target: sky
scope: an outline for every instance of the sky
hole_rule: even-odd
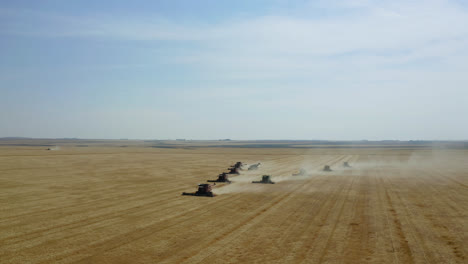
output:
[[[400,1],[326,0],[243,0],[237,1],[205,0],[137,0],[133,1],[113,0],[92,1],[84,0],[1,0],[0,5],[0,137],[144,139],[244,139],[401,140],[468,140],[468,1],[410,0]]]

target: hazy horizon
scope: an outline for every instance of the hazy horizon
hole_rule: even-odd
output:
[[[0,2],[0,137],[107,139],[174,139],[181,138],[197,140],[218,139],[251,140],[406,140],[466,140],[468,133],[468,26],[468,2],[456,0],[404,1],[339,0],[327,1],[271,1],[263,0],[241,1],[109,1],[18,1]]]
[[[58,138],[48,138],[26,137],[17,137],[13,136],[11,137],[0,137],[0,140],[67,140],[98,140],[121,141],[208,141],[233,142],[256,141],[260,142],[265,141],[275,141],[282,142],[280,141],[305,142],[317,142],[315,141],[324,142],[370,142],[368,143],[377,142],[455,142],[467,142],[468,139],[456,139],[452,140],[436,139],[428,139],[424,140],[420,139],[408,139],[404,140],[396,139],[378,139],[374,140],[362,139],[358,140],[344,139],[264,139],[260,138],[254,139],[225,139],[211,138],[203,139],[181,138],[70,138],[66,137]]]

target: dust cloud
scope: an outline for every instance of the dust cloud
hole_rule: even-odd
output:
[[[53,151],[57,151],[61,149],[60,146],[56,146],[48,148],[48,150]]]
[[[281,159],[278,161],[273,160],[260,162],[262,165],[256,170],[248,171],[245,165],[238,176],[230,176],[231,184],[219,185],[215,187],[213,191],[217,194],[240,193],[256,193],[276,191],[291,191],[297,189],[297,185],[304,181],[317,177],[349,176],[349,177],[374,174],[379,176],[382,171],[388,171],[390,175],[416,177],[411,175],[417,175],[421,176],[421,173],[414,173],[423,169],[432,168],[434,171],[439,170],[454,171],[462,169],[468,170],[468,161],[466,157],[457,153],[457,150],[431,149],[426,151],[403,152],[399,155],[390,155],[384,152],[368,155],[316,155],[318,154],[310,155],[297,155]],[[272,180],[276,184],[252,184],[252,181],[260,181],[263,175],[270,175]],[[323,171],[325,165],[329,165],[332,171]],[[349,163],[350,167],[344,165],[345,161]],[[297,175],[301,170],[305,172],[301,175]]]

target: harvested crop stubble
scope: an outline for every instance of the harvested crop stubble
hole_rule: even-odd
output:
[[[405,149],[310,149],[301,150],[284,148],[278,149],[221,148],[181,149],[126,147],[96,147],[91,144],[88,148],[64,147],[57,151],[47,151],[42,147],[0,147],[0,263],[239,263],[463,263],[467,262],[468,206],[468,151],[458,150],[440,152]],[[212,189],[218,196],[211,198],[179,195],[196,190],[196,185],[214,177],[238,159],[250,165],[259,161],[263,164],[255,171],[242,170],[240,176],[230,175],[231,184],[219,183]],[[262,175],[271,175],[275,184],[250,184]],[[308,175],[292,176],[300,168],[304,168]],[[322,172],[324,165],[331,165],[333,172]],[[342,168],[346,160],[353,168]]]

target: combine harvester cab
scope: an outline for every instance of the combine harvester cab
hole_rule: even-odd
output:
[[[259,168],[257,167],[259,167],[261,163],[256,163],[258,164],[253,164],[249,166],[248,170],[250,171],[251,170],[255,170]]]
[[[303,169],[301,168],[298,173],[293,173],[292,176],[303,176],[307,174],[307,172]]]
[[[344,162],[343,165],[343,167],[347,168],[351,168],[351,167],[348,162]]]
[[[325,165],[323,169],[323,171],[327,172],[331,172],[332,171],[329,165]]]
[[[224,182],[231,183],[231,182],[228,178],[228,174],[224,172],[218,175],[218,179],[216,180],[208,180],[208,182]]]
[[[195,196],[199,196],[214,197],[215,196],[212,191],[212,185],[210,184],[200,184],[199,183],[197,192],[193,193],[187,193],[185,192],[181,194],[184,195]]]
[[[252,181],[252,183],[270,184],[275,184],[275,182],[271,181],[270,175],[264,175],[263,174],[262,179],[261,181]]]

